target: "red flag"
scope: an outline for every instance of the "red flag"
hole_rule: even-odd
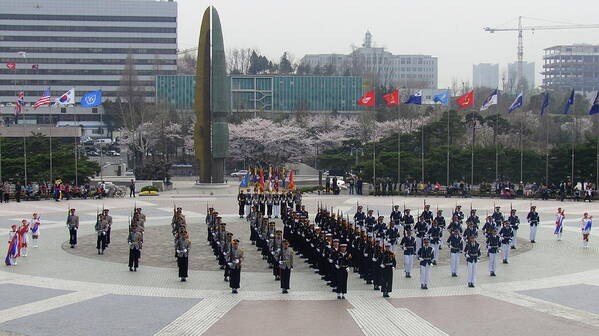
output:
[[[369,91],[360,98],[357,103],[358,105],[369,106],[374,106],[375,104],[375,92],[373,91]]]
[[[16,68],[16,63],[14,62],[8,62],[10,63],[6,63],[6,67],[11,70],[15,70]]]
[[[399,91],[397,90],[393,91],[393,92],[383,96],[384,100],[385,99],[387,107],[388,106],[399,105]]]
[[[33,69],[39,69],[39,65],[38,64],[34,64],[30,67]]]
[[[460,108],[462,108],[475,105],[474,104],[474,91],[472,91],[458,98],[456,101],[458,104]]]
[[[289,182],[287,188],[289,190],[294,190],[295,188],[293,173],[293,170],[290,170],[289,178]]]
[[[261,167],[260,172],[260,177],[259,182],[260,188],[260,192],[264,192],[265,188],[264,173],[263,169]]]

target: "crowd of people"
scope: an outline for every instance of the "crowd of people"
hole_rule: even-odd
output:
[[[45,200],[52,199],[58,202],[62,200],[81,199],[97,199],[117,197],[125,197],[125,192],[113,184],[103,181],[93,184],[87,183],[79,185],[65,182],[59,179],[52,183],[36,183],[30,182],[23,184],[19,182],[13,183],[5,181],[0,183],[0,203],[8,203],[12,200],[19,202],[23,201]],[[135,194],[134,187],[130,193]]]

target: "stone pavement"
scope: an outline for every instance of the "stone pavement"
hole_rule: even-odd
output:
[[[0,235],[7,236],[9,226],[36,211],[41,213],[43,222],[39,248],[32,250],[29,257],[19,259],[19,265],[0,268],[0,335],[203,335],[230,335],[244,333],[267,335],[417,335],[501,335],[505,334],[554,335],[599,335],[599,313],[596,303],[599,298],[599,242],[591,233],[591,248],[583,250],[578,224],[583,211],[597,212],[596,204],[547,201],[535,201],[543,222],[535,245],[525,243],[529,230],[526,224],[521,225],[519,249],[511,256],[509,265],[498,264],[498,277],[488,277],[486,257],[479,263],[477,288],[466,288],[465,261],[461,261],[459,278],[451,278],[445,261],[431,271],[432,282],[429,291],[419,290],[418,269],[412,279],[404,279],[400,271],[401,257],[394,278],[394,290],[390,299],[384,299],[354,274],[350,275],[348,300],[336,300],[330,289],[297,258],[297,268],[292,276],[290,294],[282,295],[267,266],[249,243],[247,224],[238,218],[234,195],[205,196],[179,190],[156,197],[131,199],[83,200],[56,203],[49,201],[0,204]],[[240,294],[232,295],[206,243],[203,219],[207,205],[217,208],[232,231],[240,238],[247,255]],[[351,215],[355,211],[356,201],[388,217],[392,203],[405,205],[417,212],[424,202],[421,198],[398,198],[306,195],[303,200],[311,214],[319,203]],[[172,238],[169,225],[174,204],[183,207],[190,227],[192,243],[190,280],[186,283],[179,283],[172,254]],[[143,207],[148,219],[141,268],[135,273],[128,271],[125,239],[128,217],[134,205]],[[433,210],[438,206],[447,215],[456,203],[477,209],[481,217],[496,204],[508,212],[511,204],[523,220],[528,210],[530,201],[428,198]],[[102,207],[109,208],[114,219],[112,244],[104,256],[96,255],[94,227],[96,211]],[[68,206],[76,208],[81,220],[80,243],[76,249],[63,248],[68,236],[64,222]],[[559,206],[565,207],[567,218],[563,241],[558,242],[553,235],[554,210]],[[4,238],[0,246],[6,252],[7,244]]]

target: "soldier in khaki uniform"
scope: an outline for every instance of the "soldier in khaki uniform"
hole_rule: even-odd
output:
[[[244,252],[240,249],[239,244],[239,240],[235,239],[232,243],[231,253],[228,256],[228,264],[230,271],[229,284],[233,294],[237,294],[240,287],[240,281],[241,267],[244,257]]]
[[[138,225],[134,223],[131,228],[128,238],[129,252],[129,270],[136,272],[139,265],[139,260],[141,256],[141,251],[143,243],[143,234],[141,229]]]
[[[77,233],[79,225],[79,218],[75,213],[76,209],[71,208],[69,211],[66,222],[67,227],[69,230],[69,243],[71,248],[74,248],[77,244]]]
[[[291,270],[293,267],[293,257],[294,253],[289,247],[289,242],[286,240],[282,240],[282,248],[278,252],[276,259],[278,260],[278,267],[280,270],[281,288],[283,294],[287,294],[290,287],[290,282]]]

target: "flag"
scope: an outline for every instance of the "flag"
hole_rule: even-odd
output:
[[[591,229],[592,225],[592,219],[588,219],[585,225],[584,230],[585,231],[587,231]]]
[[[265,188],[264,173],[263,169],[261,167],[260,172],[260,178],[259,180],[260,192],[264,192]]]
[[[394,90],[394,91],[388,94],[383,96],[384,100],[385,99],[387,107],[388,106],[399,105],[399,92],[398,90]]]
[[[510,113],[519,108],[522,107],[523,103],[523,93],[520,93],[516,98],[508,110],[508,113]]]
[[[24,58],[28,57],[27,56],[27,53],[24,51],[19,51],[17,54]]]
[[[35,70],[39,69],[39,65],[38,64],[34,64],[30,67],[33,69],[37,69]]]
[[[474,104],[474,91],[472,91],[458,98],[456,101],[460,108],[462,108],[475,105]]]
[[[545,110],[549,105],[549,93],[545,91],[544,98],[541,108],[541,113],[539,114],[543,115]]]
[[[293,173],[293,170],[290,170],[289,179],[289,181],[287,189],[290,190],[294,190],[295,188]]]
[[[46,105],[50,105],[50,90],[49,88],[45,90],[43,96],[33,104],[34,109],[36,109],[42,106]]]
[[[81,106],[84,107],[93,107],[98,106],[102,104],[102,92],[103,91],[99,90],[98,91],[90,92],[82,96],[81,101]]]
[[[570,106],[574,104],[575,97],[575,93],[573,89],[564,107],[564,114],[568,114],[569,112]]]
[[[11,257],[16,257],[18,254],[19,236],[16,232],[9,243],[9,246],[7,256],[5,260],[5,264],[8,265],[12,265],[11,261],[10,260]]]
[[[589,115],[591,115],[599,113],[599,92],[598,92],[596,97],[593,103],[589,112]]]
[[[412,104],[421,105],[422,103],[422,91],[420,90],[413,95],[411,95],[405,103],[406,104]]]
[[[558,234],[562,231],[563,227],[563,224],[564,218],[563,214],[560,214],[556,220],[556,224],[554,232],[554,234]]]
[[[444,91],[438,94],[433,97],[433,102],[441,103],[443,105],[448,105],[449,101],[449,91],[447,90]]]
[[[7,64],[6,62],[6,67],[10,70],[15,70],[16,68],[16,63],[14,62],[8,62]]]
[[[490,106],[498,104],[498,91],[496,88],[495,90],[491,92],[491,93],[485,100],[482,105],[480,109],[480,111],[484,111],[488,109]]]
[[[22,109],[24,105],[24,92],[20,91],[17,95],[16,103],[15,108],[15,115],[22,113]]]
[[[61,96],[55,99],[55,104],[62,105],[75,104],[75,90],[73,87]]]
[[[360,98],[357,103],[358,105],[367,106],[374,106],[375,104],[375,92],[373,91],[369,91]]]
[[[247,173],[249,174],[245,174],[239,186],[239,189],[249,189],[249,175],[251,174]]]

